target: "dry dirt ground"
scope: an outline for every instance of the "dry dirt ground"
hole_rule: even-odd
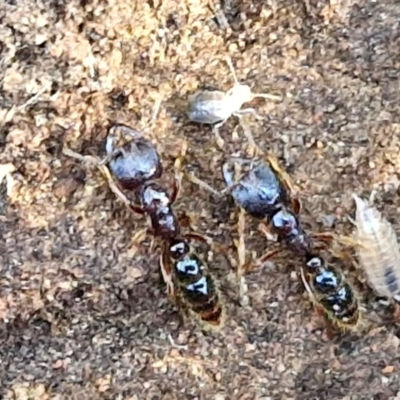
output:
[[[351,232],[346,216],[354,214],[351,192],[367,197],[372,189],[378,189],[377,205],[398,229],[400,152],[399,127],[400,9],[397,0],[335,0],[225,1],[227,27],[216,20],[217,4],[196,0],[2,0],[0,7],[0,162],[4,176],[0,194],[0,392],[3,399],[325,399],[400,399],[399,328],[391,308],[380,304],[367,286],[362,272],[342,262],[343,272],[359,293],[364,313],[364,326],[356,333],[328,336],[324,320],[315,315],[299,279],[299,259],[284,252],[271,263],[248,274],[249,306],[239,306],[228,278],[236,256],[233,240],[237,237],[235,208],[186,182],[176,208],[187,215],[198,232],[212,236],[229,250],[216,256],[213,271],[222,284],[229,317],[221,333],[204,333],[192,323],[181,325],[178,312],[167,299],[158,269],[158,251],[149,251],[151,239],[136,234],[147,225],[145,219],[131,215],[121,202],[117,201],[96,169],[61,155],[63,144],[83,153],[103,155],[104,139],[109,122],[119,121],[141,129],[148,126],[154,105],[162,96],[160,114],[147,134],[157,145],[165,164],[165,181],[172,179],[172,164],[184,138],[189,144],[185,167],[215,187],[222,188],[220,165],[228,155],[248,147],[235,117],[220,132],[226,143],[224,152],[217,145],[209,127],[189,123],[185,115],[186,99],[199,86],[214,86],[227,91],[233,82],[224,59],[229,53],[240,80],[251,85],[255,91],[282,95],[282,101],[257,100],[253,105],[265,119],[246,118],[261,149],[275,151],[303,195],[305,227],[313,231]],[[248,254],[260,255],[267,245],[253,220],[246,218],[246,243]],[[173,347],[167,336],[183,347]]]

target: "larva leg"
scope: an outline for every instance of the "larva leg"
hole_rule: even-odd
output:
[[[360,269],[360,267],[358,263],[351,253],[350,255],[350,253],[347,251],[343,251],[332,249],[330,249],[330,253],[335,257],[349,263],[356,269]]]
[[[354,238],[350,236],[342,235],[335,235],[335,239],[336,241],[344,246],[354,248],[361,247],[365,247],[360,243]]]
[[[221,150],[225,150],[225,142],[223,138],[221,136],[219,132],[221,127],[225,124],[226,120],[224,120],[218,123],[213,126],[212,131],[215,137],[217,145],[218,145]]]
[[[258,98],[263,98],[275,101],[282,101],[282,97],[280,96],[270,94],[266,93],[252,93],[252,97],[253,99]]]
[[[180,350],[188,350],[188,346],[186,345],[179,345],[175,343],[174,339],[173,339],[171,334],[168,334],[168,339],[172,347]]]
[[[235,116],[239,118],[241,118],[242,114],[250,114],[254,116],[257,120],[261,121],[265,119],[265,117],[263,117],[259,114],[257,113],[255,109],[251,108],[244,108],[246,109],[242,109],[234,113]]]

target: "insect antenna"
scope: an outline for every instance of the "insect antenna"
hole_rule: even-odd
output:
[[[226,61],[227,63],[234,80],[234,81],[236,85],[239,84],[235,70],[233,65],[232,60],[230,56],[226,56]]]

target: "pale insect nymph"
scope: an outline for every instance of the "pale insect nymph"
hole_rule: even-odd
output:
[[[189,119],[193,122],[214,125],[213,130],[219,140],[222,141],[218,134],[218,129],[233,115],[239,117],[243,114],[250,113],[259,118],[257,114],[253,108],[249,108],[241,109],[244,104],[250,102],[256,98],[265,98],[279,101],[283,99],[279,96],[261,93],[259,94],[252,93],[250,86],[239,83],[231,59],[227,57],[227,62],[235,83],[233,87],[226,92],[218,90],[200,90],[189,96],[189,107],[187,113]]]
[[[369,201],[364,200],[354,194],[352,195],[356,205],[355,220],[354,222],[356,229],[352,239],[346,242],[356,247],[359,262],[366,274],[369,284],[379,295],[397,300],[400,300],[400,250],[395,231],[393,227],[372,204],[375,192],[372,192]]]

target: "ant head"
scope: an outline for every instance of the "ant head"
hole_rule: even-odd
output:
[[[176,239],[171,241],[169,248],[170,253],[171,257],[175,260],[179,260],[181,258],[186,254],[189,253],[190,250],[188,242],[184,239]]]

